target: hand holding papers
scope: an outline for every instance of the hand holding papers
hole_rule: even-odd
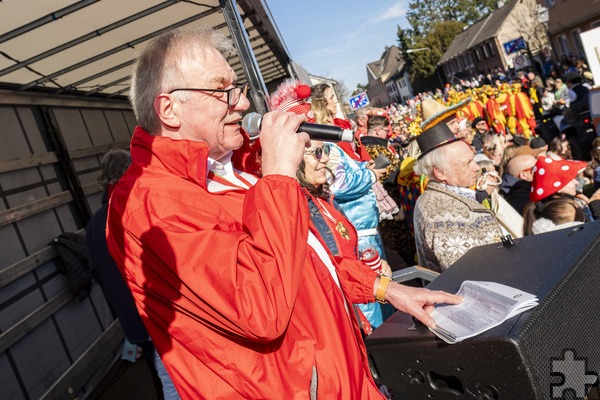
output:
[[[477,335],[494,327],[500,325],[503,321],[538,305],[538,300],[536,296],[508,286],[492,282],[476,281],[464,281],[457,294],[465,299],[458,305],[438,305],[431,315],[437,326],[430,330],[447,343],[452,344]]]

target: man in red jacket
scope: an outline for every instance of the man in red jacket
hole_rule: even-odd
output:
[[[350,304],[384,300],[431,326],[433,322],[428,313],[435,303],[461,301],[455,295],[402,286],[378,275],[357,261],[330,256],[310,230],[307,202],[294,176],[310,139],[306,133],[295,133],[306,117],[276,111],[263,116],[261,134],[263,178],[259,179],[234,167],[231,153],[245,145],[245,136],[239,131],[242,114],[249,106],[245,85],[238,84],[235,72],[225,59],[234,49],[225,36],[206,27],[195,30],[165,33],[149,43],[137,60],[132,77],[131,100],[138,123],[131,142],[132,165],[114,189],[109,206],[107,238],[110,251],[131,290],[142,318],[182,399],[382,399],[369,373],[365,348]]]

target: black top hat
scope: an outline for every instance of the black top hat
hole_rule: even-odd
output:
[[[421,151],[421,153],[418,158],[422,158],[427,153],[439,147],[456,141],[462,140],[454,136],[454,135],[446,123],[439,123],[422,132],[417,138],[417,142]]]
[[[477,117],[472,121],[471,126],[474,130],[475,129],[477,124],[480,122],[484,121],[485,123],[486,119],[482,117]]]
[[[532,149],[536,149],[541,148],[547,145],[547,144],[543,138],[539,137],[536,137],[530,140],[530,146]]]

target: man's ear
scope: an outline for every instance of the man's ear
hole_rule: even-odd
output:
[[[173,101],[170,95],[162,94],[155,98],[154,103],[154,108],[157,115],[163,124],[171,128],[176,128],[180,127],[181,123],[179,116],[179,102]]]
[[[447,178],[446,172],[442,169],[437,167],[438,166],[434,166],[433,169],[433,173],[437,181],[441,182],[445,182]]]

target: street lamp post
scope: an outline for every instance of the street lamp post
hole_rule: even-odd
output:
[[[404,52],[407,53],[412,53],[414,52],[432,50],[428,47],[423,47],[425,48],[408,49]]]
[[[556,50],[552,44],[551,36],[548,30],[549,12],[548,8],[540,4],[537,4],[536,15],[538,22],[543,25],[548,40],[548,44],[552,51],[555,59],[558,60],[558,56],[557,55]]]

